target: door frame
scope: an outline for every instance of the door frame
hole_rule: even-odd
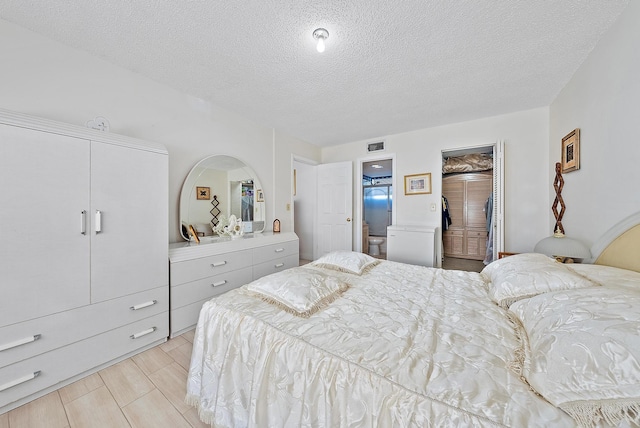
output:
[[[474,146],[453,147],[445,149],[441,149],[441,157],[444,158],[444,154],[449,152],[469,150],[469,153],[474,153],[473,150],[491,147],[493,156],[493,169],[492,173],[493,179],[493,210],[494,222],[493,245],[493,260],[497,260],[498,253],[504,251],[505,224],[504,207],[505,186],[504,188],[505,175],[504,140],[498,140],[493,143],[473,145]],[[438,258],[440,263],[444,258],[444,249],[441,244]],[[444,232],[442,225],[442,220],[440,220],[440,235]]]
[[[390,159],[392,162],[392,171],[393,199],[395,199],[398,187],[397,183],[396,164],[396,157],[395,153],[381,153],[379,154],[366,156],[356,160],[357,167],[354,176],[354,183],[356,198],[354,214],[355,223],[354,221],[355,230],[353,236],[354,241],[353,245],[354,251],[362,252],[362,244],[363,188],[362,184],[363,174],[363,163],[373,161],[386,160]],[[396,202],[392,201],[392,224],[396,224]]]
[[[295,198],[298,186],[295,170],[296,163],[308,165],[314,169],[314,175],[316,167],[320,164],[316,161],[292,153],[291,158],[291,188],[290,186],[291,203],[290,220],[292,225],[292,229],[295,233],[296,228],[295,219],[295,204],[294,198]],[[311,246],[313,254],[312,257],[315,261],[316,255],[316,239],[317,211],[315,208],[313,212],[311,236],[312,238]],[[305,183],[315,188],[317,187],[317,176],[313,183]]]

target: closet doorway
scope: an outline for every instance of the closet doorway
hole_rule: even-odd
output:
[[[442,192],[442,228],[443,266],[456,269],[480,271],[484,266],[496,259],[498,253],[503,247],[503,169],[503,144],[500,142],[493,145],[443,151]]]

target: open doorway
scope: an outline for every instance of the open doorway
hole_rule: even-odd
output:
[[[381,159],[361,161],[361,197],[359,201],[361,209],[362,235],[361,251],[374,257],[382,259],[386,259],[386,249],[387,227],[392,224],[393,216],[393,158]]]
[[[442,226],[443,268],[478,271],[495,259],[504,246],[503,206],[503,142],[491,145],[443,151],[442,192]]]

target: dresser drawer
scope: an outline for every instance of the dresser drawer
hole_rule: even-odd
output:
[[[170,311],[170,337],[173,338],[196,326],[203,304],[211,299],[204,299]]]
[[[253,263],[256,265],[269,261],[293,255],[297,255],[299,251],[299,245],[298,240],[294,240],[255,248],[253,250]]]
[[[282,258],[255,265],[253,268],[253,276],[254,280],[264,276],[291,268],[299,265],[299,258],[297,253],[292,255]]]
[[[171,286],[175,286],[185,283],[231,271],[240,269],[244,267],[252,265],[252,255],[251,250],[242,250],[228,253],[183,261],[171,263],[170,270]]]
[[[31,358],[19,361],[12,365],[0,369],[0,389],[4,389],[0,394],[0,413],[4,412],[3,407],[17,400],[24,398],[41,390],[54,385],[120,357],[168,337],[167,313],[162,313],[107,332]],[[149,332],[134,339],[131,335],[144,333]],[[35,373],[39,373],[35,378],[29,379]]]
[[[173,309],[181,307],[204,299],[208,299],[248,283],[252,281],[252,267],[245,268],[205,278],[171,287],[170,296],[171,294],[171,306]]]
[[[1,328],[0,333],[0,367],[52,350],[100,333],[109,330],[161,313],[167,313],[169,306],[169,299],[167,286],[158,288],[103,302]]]

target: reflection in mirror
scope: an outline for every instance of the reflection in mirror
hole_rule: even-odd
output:
[[[223,216],[227,218],[233,215],[243,220],[245,233],[263,232],[265,221],[265,212],[264,191],[254,171],[243,162],[231,156],[215,155],[206,158],[197,163],[189,173],[183,184],[180,199],[180,212],[181,234],[184,239],[189,240],[189,224],[194,227],[198,235],[204,237],[214,235],[213,227]]]

